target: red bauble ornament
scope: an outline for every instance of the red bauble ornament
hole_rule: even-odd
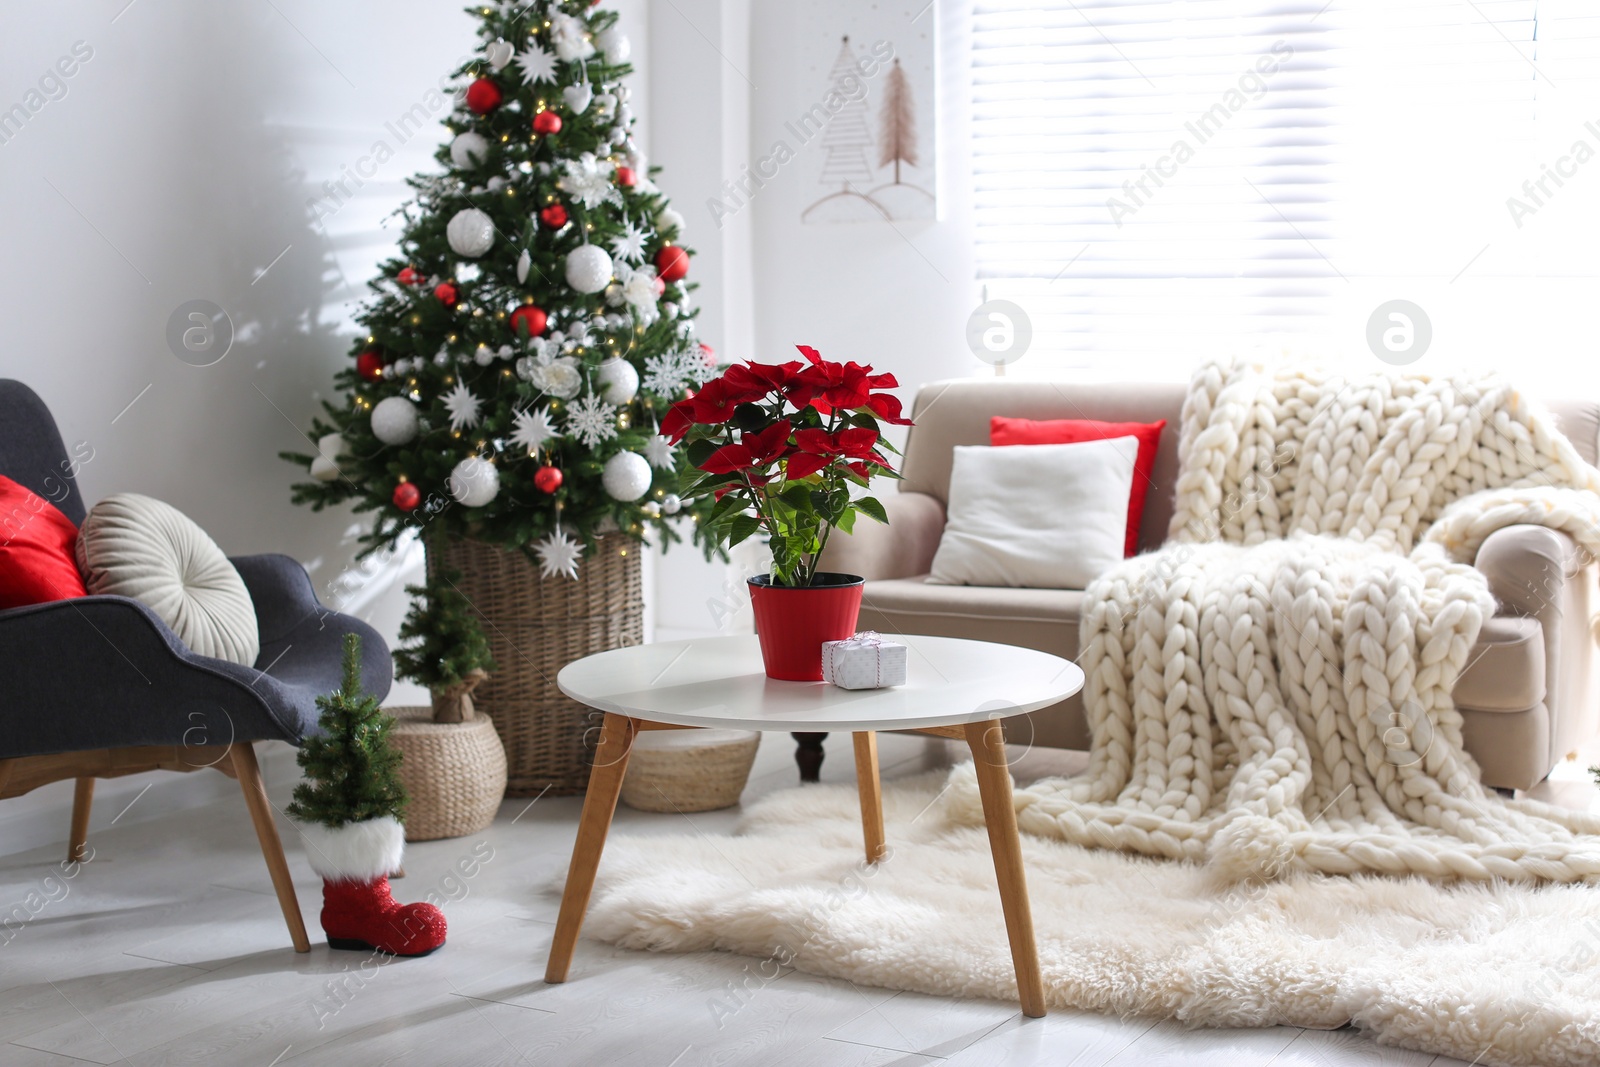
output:
[[[410,286],[420,283],[422,278],[414,268],[407,266],[399,271],[397,275],[397,279],[399,283]]]
[[[448,282],[443,282],[434,288],[434,295],[447,307],[453,307],[458,303],[459,295],[456,286]]]
[[[406,512],[414,510],[421,503],[421,493],[415,484],[408,482],[400,482],[395,488],[392,495],[392,502],[397,509]]]
[[[366,349],[357,356],[356,369],[359,376],[369,382],[375,382],[382,379],[385,362],[381,353],[375,349]]]
[[[550,229],[559,229],[568,222],[568,214],[564,206],[558,203],[552,203],[540,211],[540,218]]]
[[[547,326],[547,316],[545,311],[534,305],[524,305],[515,309],[510,315],[509,322],[512,332],[520,336],[522,327],[526,329],[528,337],[540,336]]]
[[[659,250],[655,258],[655,263],[659,278],[665,282],[677,282],[687,275],[689,267],[688,255],[682,248],[668,244]]]
[[[486,77],[479,77],[468,87],[465,98],[468,108],[476,114],[483,115],[492,111],[502,103],[502,92],[494,81]]]
[[[632,168],[624,166],[617,166],[615,172],[617,184],[626,187],[634,187],[636,180],[636,175]]]
[[[536,114],[532,121],[532,128],[536,134],[546,136],[558,133],[562,128],[563,124],[559,115],[552,111],[546,110]]]
[[[563,474],[559,468],[547,465],[539,468],[534,475],[534,483],[536,488],[547,494],[553,494],[559,489],[563,482]]]

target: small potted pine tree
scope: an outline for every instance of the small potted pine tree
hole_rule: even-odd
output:
[[[459,573],[447,572],[432,577],[425,585],[406,588],[414,602],[398,634],[405,644],[393,652],[398,675],[430,689],[433,706],[393,708],[397,722],[393,739],[405,756],[399,773],[410,797],[405,836],[412,841],[462,836],[480,831],[492,822],[507,787],[507,762],[504,749],[491,718],[476,711],[471,693],[496,666],[471,601],[458,588]]]
[[[401,956],[427,955],[445,943],[446,921],[439,909],[427,903],[399,904],[391,896],[388,877],[401,868],[405,837],[401,819],[407,800],[398,772],[403,757],[389,742],[393,721],[362,688],[360,638],[352,633],[345,638],[342,687],[334,694],[318,698],[322,735],[304,739],[297,758],[306,780],[297,786],[286,812],[299,826],[311,866],[325,883],[321,922],[331,949],[374,950]]]

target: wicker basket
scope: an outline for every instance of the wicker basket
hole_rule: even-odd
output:
[[[497,668],[472,694],[478,710],[491,716],[502,740],[509,769],[506,796],[579,795],[587,788],[591,754],[602,715],[564,696],[556,686],[556,675],[566,664],[596,652],[643,643],[643,616],[640,556],[637,543],[620,533],[599,537],[596,552],[582,561],[577,581],[562,577],[541,579],[536,565],[521,550],[501,548],[468,539],[428,545],[429,577],[444,569],[461,572],[456,585],[480,613]]]
[[[482,715],[463,723],[434,723],[430,707],[402,707],[384,709],[398,720],[389,737],[404,755],[398,773],[409,797],[404,820],[407,840],[416,841],[463,836],[483,830],[493,821],[505,791],[507,768],[505,753],[492,722]]]
[[[634,809],[653,812],[699,812],[729,807],[739,802],[760,742],[760,733],[731,730],[644,731],[636,738],[622,786],[621,800]]]

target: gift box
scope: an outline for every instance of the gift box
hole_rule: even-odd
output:
[[[907,649],[905,645],[884,640],[878,633],[867,631],[843,640],[824,642],[822,646],[822,670],[824,680],[845,689],[870,689],[904,684],[907,676]]]

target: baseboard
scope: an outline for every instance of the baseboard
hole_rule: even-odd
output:
[[[90,824],[90,837],[114,824],[119,826],[168,817],[172,814],[220,802],[243,802],[237,781],[213,770],[184,773],[157,771],[97,782]],[[74,789],[71,780],[56,782],[19,797],[0,800],[0,857],[57,844],[66,853]],[[256,747],[263,778],[275,800],[299,774],[294,747],[284,742],[259,742]]]

